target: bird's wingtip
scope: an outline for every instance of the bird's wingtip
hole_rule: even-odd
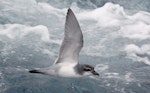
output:
[[[42,73],[38,70],[29,70],[29,73]]]
[[[73,11],[72,10],[71,8],[68,8],[68,13]]]
[[[68,10],[69,11],[72,9],[69,7]]]

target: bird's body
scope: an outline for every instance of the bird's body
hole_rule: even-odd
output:
[[[37,70],[32,70],[29,72],[34,73],[39,73],[53,76],[68,77],[81,77],[80,74],[77,73],[74,68],[76,67],[76,64],[72,64],[68,62],[69,63],[58,63],[60,64],[49,66],[51,67],[36,69]]]
[[[70,8],[69,8],[67,13],[65,27],[65,36],[61,45],[58,58],[56,60],[53,65],[47,68],[44,68],[33,70],[28,71],[31,73],[38,73],[50,75],[54,76],[67,77],[79,77],[93,75],[99,75],[96,71],[95,73],[94,67],[90,66],[91,65],[79,64],[78,59],[79,53],[81,49],[83,46],[83,37],[82,32],[80,28],[79,24],[74,14]]]
[[[74,69],[77,64],[73,64],[69,63],[61,64],[60,62],[61,67],[60,65],[60,68],[58,72],[58,76],[67,77],[80,77],[81,75],[76,72],[75,69]]]

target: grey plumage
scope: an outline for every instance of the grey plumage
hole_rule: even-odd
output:
[[[38,73],[50,75],[54,76],[69,77],[79,77],[93,75],[99,75],[96,71],[95,73],[94,67],[91,66],[86,64],[80,64],[78,63],[78,59],[79,53],[81,49],[83,46],[83,37],[82,32],[80,28],[79,24],[74,14],[70,8],[69,8],[67,13],[65,27],[65,31],[64,38],[59,51],[59,55],[57,59],[56,60],[53,65],[47,68],[38,69],[34,70],[31,70],[28,72],[33,73]]]
[[[78,22],[74,14],[70,8],[69,8],[67,13],[65,27],[65,35],[62,43],[60,48],[59,55],[58,59],[56,63],[64,62],[64,61],[66,62],[70,60],[71,58],[72,62],[78,62],[78,58],[79,54],[80,51],[83,46],[83,36]]]
[[[85,73],[83,72],[89,71],[95,75],[99,75],[96,71],[95,73],[94,67],[91,66],[86,64],[79,64],[74,67],[74,68],[77,74],[83,75]]]

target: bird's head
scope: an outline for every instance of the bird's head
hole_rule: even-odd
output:
[[[95,71],[93,66],[87,65],[83,65],[83,69],[84,73],[83,74],[87,76],[93,75],[96,76],[100,76],[98,75],[100,74]]]

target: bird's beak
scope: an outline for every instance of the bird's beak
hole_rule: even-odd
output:
[[[92,71],[93,75],[99,76],[99,73],[95,72],[97,71]]]

